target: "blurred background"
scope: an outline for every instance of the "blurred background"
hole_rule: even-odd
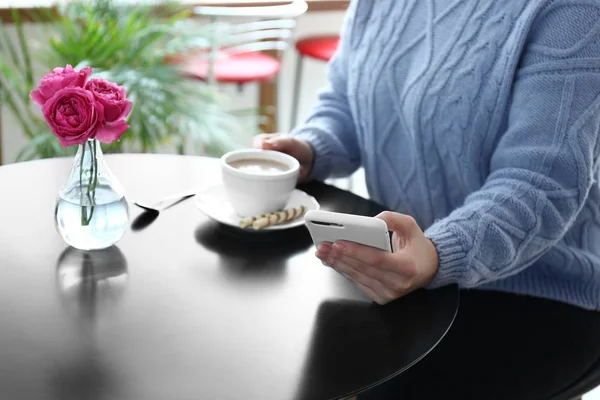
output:
[[[91,65],[95,77],[104,77],[125,86],[135,105],[129,120],[130,128],[118,143],[103,146],[105,153],[142,152],[192,154],[218,157],[228,150],[250,146],[252,137],[259,133],[287,132],[308,114],[326,80],[326,63],[336,49],[338,36],[349,0],[280,1],[276,0],[189,0],[177,1],[133,0],[0,0],[0,87],[1,91],[0,144],[0,164],[34,159],[74,155],[75,148],[63,149],[50,133],[38,107],[30,102],[29,91],[37,86],[42,76],[54,68],[70,64],[77,69]],[[360,170],[352,180],[338,180],[329,182],[367,196]]]

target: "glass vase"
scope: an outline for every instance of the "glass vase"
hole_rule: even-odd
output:
[[[85,144],[80,144],[67,181],[58,194],[55,210],[55,220],[57,229],[65,242],[72,247],[83,250],[94,250],[103,249],[111,246],[120,240],[128,228],[129,224],[129,208],[121,186],[109,169],[105,162],[100,144],[96,139],[90,139]]]

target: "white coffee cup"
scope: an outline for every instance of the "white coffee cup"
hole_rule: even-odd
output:
[[[241,217],[248,217],[280,210],[285,207],[297,183],[300,165],[296,159],[284,153],[273,151],[257,149],[243,149],[229,152],[221,157],[221,165],[223,182],[228,198],[236,213]]]

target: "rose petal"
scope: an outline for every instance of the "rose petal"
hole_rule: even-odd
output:
[[[38,105],[43,106],[46,100],[46,98],[40,93],[39,89],[37,90],[35,90],[31,91],[30,96],[30,97],[34,103]]]
[[[107,123],[102,127],[99,128],[95,138],[104,143],[110,143],[114,141],[119,139],[123,133],[129,129],[129,127],[125,120],[120,120],[113,123]]]
[[[56,92],[62,88],[63,87],[56,89],[52,83],[49,84],[47,83],[42,85],[38,88],[40,95],[47,99],[51,98]]]
[[[125,119],[129,114],[132,109],[133,105],[134,104],[130,101],[125,99],[124,102],[124,107],[118,119]]]
[[[55,134],[59,140],[60,144],[64,148],[74,145],[84,144],[88,139],[89,138],[84,135],[67,137],[63,137]]]
[[[121,113],[121,108],[120,108],[118,103],[101,102],[104,106],[104,114],[106,121],[116,121],[120,119]]]

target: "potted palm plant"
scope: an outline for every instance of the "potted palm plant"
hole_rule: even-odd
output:
[[[57,142],[37,109],[31,106],[30,92],[37,83],[36,71],[69,64],[77,68],[92,67],[94,77],[102,77],[126,88],[129,97],[135,104],[128,118],[129,131],[122,139],[106,146],[104,152],[154,152],[167,147],[184,154],[191,145],[194,152],[216,156],[239,146],[230,133],[239,127],[240,117],[225,111],[223,95],[212,87],[200,82],[191,81],[167,61],[171,55],[206,45],[210,25],[193,24],[189,19],[190,11],[177,2],[172,1],[149,5],[124,6],[109,0],[70,1],[56,12],[40,12],[27,18],[42,23],[47,33],[35,41],[27,39],[21,15],[13,11],[14,28],[16,40],[11,39],[8,27],[0,23],[0,91],[3,108],[13,113],[28,141],[18,155],[17,160],[73,155],[71,148],[64,148]]]

